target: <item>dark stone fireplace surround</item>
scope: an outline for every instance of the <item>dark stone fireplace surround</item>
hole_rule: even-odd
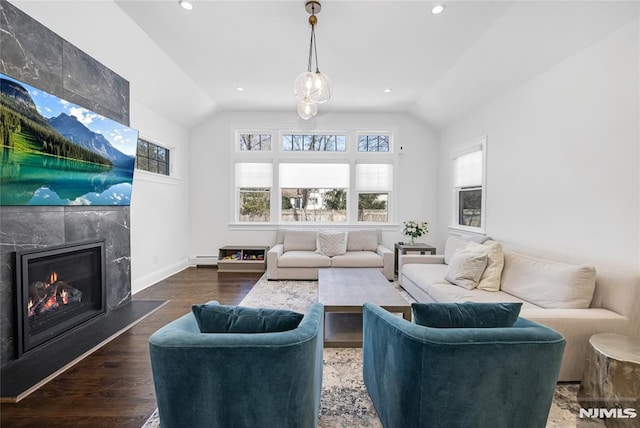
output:
[[[67,206],[63,207],[1,206],[0,211],[0,361],[3,366],[16,359],[15,312],[15,251],[93,240],[104,240],[106,252],[106,278],[107,312],[118,308],[131,300],[130,245],[130,207],[97,207]],[[0,72],[77,104],[124,124],[129,124],[129,83],[124,79],[39,23],[5,0],[0,0]]]

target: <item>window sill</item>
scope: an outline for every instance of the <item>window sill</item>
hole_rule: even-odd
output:
[[[291,222],[293,223],[229,223],[228,227],[231,230],[275,230],[288,228],[305,229],[309,229],[314,230],[323,228],[340,229],[345,229],[349,230],[354,229],[378,229],[386,231],[396,231],[400,228],[398,224],[390,223],[381,224],[363,223],[315,223],[311,224],[307,223],[303,224]]]
[[[448,227],[450,232],[455,233],[462,233],[468,235],[486,236],[485,230],[482,228],[468,227],[456,225],[451,225]]]
[[[134,172],[134,180],[138,180],[162,184],[179,185],[182,180],[181,178],[172,176],[167,176],[136,169]]]

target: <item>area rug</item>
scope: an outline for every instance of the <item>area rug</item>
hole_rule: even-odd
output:
[[[320,413],[318,421],[318,428],[331,428],[382,427],[365,387],[362,377],[362,350],[358,348],[324,348],[324,363]],[[317,281],[269,281],[263,276],[240,304],[241,306],[277,308],[305,312],[311,304],[318,300]],[[578,383],[564,383],[557,386],[546,428],[569,428],[578,427],[582,428],[605,427],[601,420],[586,420],[578,419],[579,407],[576,398],[579,387]],[[159,418],[156,410],[142,427],[145,428],[159,428]],[[414,301],[397,283],[392,283],[408,301]]]

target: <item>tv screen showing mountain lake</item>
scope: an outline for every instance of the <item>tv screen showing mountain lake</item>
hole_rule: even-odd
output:
[[[4,75],[0,73],[0,205],[130,205],[133,175],[138,134],[136,130]]]

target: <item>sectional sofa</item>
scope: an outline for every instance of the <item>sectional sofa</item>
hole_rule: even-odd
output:
[[[318,251],[318,232],[330,232],[327,230],[315,230],[279,229],[276,238],[276,244],[267,252],[267,279],[272,280],[318,280],[318,269],[331,267],[346,268],[379,268],[389,281],[394,280],[394,253],[381,244],[381,232],[377,229],[368,229],[346,230],[346,246],[342,254],[326,255]]]
[[[469,246],[467,239],[452,236],[447,239],[443,255],[403,255],[399,261],[399,280],[403,288],[419,302],[523,302],[521,316],[552,328],[564,336],[567,342],[559,379],[561,381],[580,381],[582,377],[589,339],[595,333],[608,332],[639,336],[640,281],[637,274],[597,271],[592,267],[574,265],[551,260],[551,255],[545,257],[526,255],[514,247],[498,242],[504,259],[499,278],[499,287],[497,291],[475,288],[470,289],[450,283],[445,277],[451,277],[449,264],[458,251]],[[481,245],[496,247],[496,241],[477,239]]]

